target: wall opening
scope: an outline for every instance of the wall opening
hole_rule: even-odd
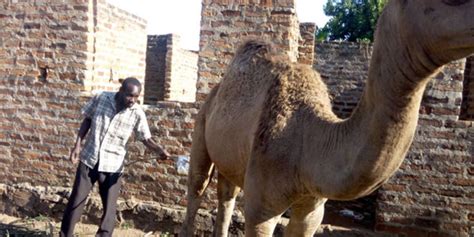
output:
[[[464,75],[463,86],[463,94],[462,99],[460,119],[463,120],[467,120],[474,121],[474,56],[473,56],[466,58],[466,66]]]

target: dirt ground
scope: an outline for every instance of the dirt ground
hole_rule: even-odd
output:
[[[37,236],[45,237],[58,236],[58,234],[60,223],[52,221],[45,217],[40,217],[21,219],[14,217],[0,214],[0,236],[10,237]],[[389,237],[386,235],[376,234],[376,233],[366,230],[354,228],[347,228],[329,225],[322,225],[322,227],[314,237]],[[151,232],[146,233],[131,226],[122,226],[116,228],[113,235],[115,237],[162,237],[175,236],[171,233]],[[80,237],[94,236],[97,226],[95,225],[85,224],[79,223],[76,227],[76,236]]]
[[[24,219],[20,219],[15,217],[0,214],[0,236],[38,236],[58,236],[60,225],[60,223],[52,221],[45,217],[40,217]],[[137,229],[130,227],[125,226],[115,229],[114,236],[120,237],[125,236],[135,237],[148,236],[166,236],[165,233],[150,233],[149,235]],[[87,236],[94,236],[97,229],[97,225],[84,224],[80,223],[76,225],[76,236],[86,237]]]

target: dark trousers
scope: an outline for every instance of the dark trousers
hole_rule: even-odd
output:
[[[73,236],[75,224],[80,220],[87,198],[95,182],[98,181],[99,185],[99,191],[103,206],[103,213],[100,225],[98,230],[96,236],[111,236],[115,225],[117,201],[120,192],[121,182],[120,178],[123,174],[119,173],[112,173],[98,172],[98,164],[92,169],[80,162],[77,170],[72,192],[69,198],[68,204],[65,210],[61,225],[61,229],[60,236]]]

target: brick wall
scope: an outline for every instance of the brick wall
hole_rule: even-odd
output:
[[[146,32],[146,21],[114,6],[109,4],[104,0],[94,0],[91,8],[88,13],[93,15],[93,20],[89,26],[89,37],[93,43],[90,47],[91,53],[89,61],[89,65],[88,76],[84,82],[85,90],[98,90],[113,91],[117,90],[120,85],[117,79],[129,77],[135,77],[144,83],[145,63],[145,54],[147,41]]]
[[[346,119],[351,113],[357,104],[362,93],[368,73],[368,67],[372,51],[372,45],[363,43],[337,42],[317,42],[315,48],[316,53],[314,63],[314,68],[320,73],[323,80],[328,86],[333,105],[333,111],[339,116]]]
[[[165,83],[166,67],[168,46],[168,42],[170,39],[170,35],[148,35],[147,49],[146,54],[146,70],[145,74],[144,95],[144,102],[147,104],[153,104],[159,101],[163,101],[165,97]]]
[[[127,39],[129,44],[135,44],[132,39],[127,38],[105,45],[103,41],[106,36],[102,33],[107,26],[110,36],[126,37],[120,33],[111,30],[132,32],[134,37],[138,37],[139,32],[132,29],[144,30],[143,21],[130,15],[128,19],[124,13],[112,7],[109,20],[114,21],[114,26],[106,25],[106,17],[101,15],[102,21],[94,17],[99,12],[106,12],[104,1],[90,1],[62,0],[44,1],[36,0],[28,1],[8,0],[1,3],[0,20],[2,27],[0,34],[0,101],[0,180],[3,185],[29,184],[42,189],[53,190],[57,187],[70,187],[75,169],[68,159],[70,148],[74,142],[80,120],[79,110],[87,98],[83,96],[89,89],[99,89],[99,84],[93,84],[100,79],[111,77],[102,75],[96,67],[102,67],[114,57],[126,58],[127,50],[136,64],[128,66],[129,61],[120,61],[118,76],[127,75],[140,76],[140,58],[144,60],[144,43],[141,51],[136,47],[130,47],[119,50],[109,49],[125,46],[123,42]],[[16,208],[22,210],[29,200],[23,195],[11,195],[14,191],[1,192],[1,211],[8,214]],[[34,206],[29,214],[39,214]],[[13,197],[13,203],[4,201]],[[142,37],[146,40],[146,35],[143,30]],[[131,18],[136,24],[136,29],[131,22]]]
[[[0,19],[2,27],[0,34],[0,156],[0,179],[2,183],[17,183],[28,182],[39,185],[60,185],[66,183],[70,175],[71,169],[65,162],[69,145],[73,144],[79,106],[79,97],[87,66],[88,53],[87,48],[88,40],[87,29],[80,26],[87,25],[89,19],[87,14],[89,6],[87,2],[79,1],[64,2],[60,1],[11,1],[1,1]]]
[[[316,25],[313,23],[301,23],[299,26],[300,35],[298,51],[298,62],[303,64],[312,65],[313,65],[314,59],[315,33],[316,29]]]
[[[145,201],[150,200],[158,202],[165,205],[181,205],[185,204],[186,179],[185,176],[178,175],[176,171],[175,163],[171,161],[157,164],[155,160],[144,162],[138,162],[127,168],[126,183],[124,190],[125,197],[135,196],[134,198]],[[194,126],[194,118],[198,111],[194,103],[160,102],[152,106],[144,106],[150,128],[153,135],[153,139],[159,144],[163,145],[165,149],[173,155],[185,155],[189,156],[191,145],[191,137]],[[146,150],[144,145],[141,142],[132,140],[129,147],[128,159],[131,161],[143,159],[153,159],[157,157],[150,151]]]
[[[177,35],[172,35],[171,48],[168,52],[167,61],[171,67],[168,70],[169,74],[168,78],[169,90],[169,96],[165,99],[170,101],[195,102],[196,91],[197,75],[198,68],[197,66],[198,58],[198,53],[181,48],[180,41],[180,37]]]
[[[250,1],[238,0],[204,0],[203,3],[201,24],[200,41],[200,48],[198,64],[198,77],[196,101],[203,101],[212,88],[218,83],[237,46],[246,38],[251,38],[266,39],[275,43],[276,47],[280,48],[284,52],[288,52],[289,57],[294,61],[297,59],[299,30],[297,19],[294,7],[294,0],[267,1],[263,0],[254,0]]]
[[[174,34],[157,36],[148,36],[147,57],[146,73],[145,100],[147,104],[154,104],[159,101],[170,101],[191,102],[195,102],[197,74],[197,69],[198,53],[181,48],[179,35]]]

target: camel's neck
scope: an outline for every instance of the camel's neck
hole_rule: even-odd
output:
[[[415,49],[409,49],[402,45],[396,37],[390,37],[382,39],[379,37],[380,44],[375,43],[370,68],[368,79],[364,93],[358,106],[350,118],[333,126],[330,137],[335,137],[339,140],[334,150],[331,162],[336,162],[333,166],[339,178],[336,184],[342,189],[338,191],[334,190],[334,198],[348,199],[368,194],[389,178],[401,164],[412,141],[415,131],[418,118],[418,113],[423,93],[430,75],[435,72],[438,67],[430,63],[430,59],[420,55],[409,54]],[[343,196],[338,195],[343,192]]]

